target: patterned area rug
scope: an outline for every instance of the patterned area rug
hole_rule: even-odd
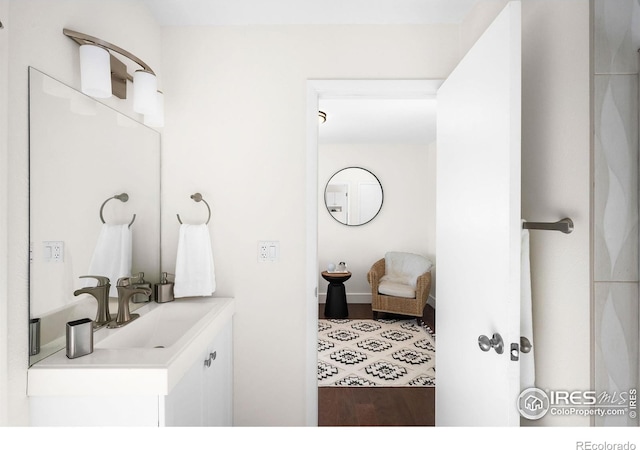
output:
[[[318,324],[318,386],[435,386],[435,336],[428,327],[418,325],[415,319],[405,320],[393,319],[379,320],[321,319]]]

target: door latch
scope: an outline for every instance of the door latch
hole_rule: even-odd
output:
[[[510,357],[511,361],[518,361],[520,352],[524,353],[528,353],[532,350],[532,345],[529,340],[525,337],[520,337],[520,343],[510,343]]]
[[[511,343],[510,346],[510,360],[513,361],[518,361],[519,359],[519,352],[520,352],[518,343]]]

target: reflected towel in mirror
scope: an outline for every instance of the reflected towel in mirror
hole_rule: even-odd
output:
[[[215,292],[216,286],[214,264],[209,232],[207,224],[192,225],[183,223],[180,227],[176,263],[174,287],[174,297],[210,296]]]
[[[114,297],[118,297],[116,285],[119,278],[131,276],[132,258],[132,231],[127,224],[103,224],[96,245],[90,264],[88,275],[99,276],[105,276],[109,278],[111,286],[109,296]],[[90,281],[87,283],[96,283]]]

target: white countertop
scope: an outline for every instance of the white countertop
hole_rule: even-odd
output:
[[[28,368],[28,385],[27,392],[28,396],[82,395],[167,395],[197,358],[209,350],[208,346],[225,325],[231,320],[235,310],[234,300],[230,298],[199,297],[193,298],[177,299],[173,302],[162,304],[151,302],[135,311],[141,315],[140,321],[148,313],[177,301],[186,306],[190,303],[196,303],[199,310],[205,309],[202,316],[180,337],[168,348],[100,348],[100,342],[129,326],[135,326],[136,321],[119,329],[102,328],[94,333],[94,353],[73,359],[67,358],[65,348],[59,351]]]

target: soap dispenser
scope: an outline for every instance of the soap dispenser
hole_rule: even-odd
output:
[[[174,300],[174,283],[168,281],[168,273],[163,271],[161,283],[155,284],[154,289],[155,301],[158,303],[162,303],[169,302]]]
[[[144,272],[140,272],[134,277],[136,280],[133,284],[132,282],[132,287],[137,288],[147,288],[151,291],[152,285],[144,280]],[[150,297],[143,294],[135,294],[132,298],[132,303],[144,303],[150,301]]]

